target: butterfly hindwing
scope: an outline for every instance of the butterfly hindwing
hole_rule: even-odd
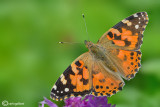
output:
[[[51,91],[51,98],[58,101],[61,100],[74,96],[83,96],[90,93],[91,91],[91,86],[92,88],[91,82],[93,81],[89,81],[90,79],[90,74],[89,69],[91,69],[89,64],[90,56],[88,52],[86,52],[80,56],[74,61],[72,63],[63,73],[59,78],[53,87]]]
[[[92,94],[96,96],[106,96],[110,97],[112,95],[116,93],[120,90],[122,90],[122,88],[124,85],[125,84],[121,77],[117,74],[119,73],[113,73],[115,72],[111,71],[105,67],[103,62],[99,61],[95,61],[93,66],[93,70],[92,74],[93,80],[92,78],[93,82],[93,89]]]
[[[141,49],[134,51],[130,51],[118,49],[114,49],[116,50],[109,50],[110,54],[109,54],[111,58],[112,56],[112,61],[115,62],[115,66],[117,67],[118,71],[123,78],[128,80],[134,77],[135,75],[138,71],[141,66],[141,54],[142,54],[140,50]]]

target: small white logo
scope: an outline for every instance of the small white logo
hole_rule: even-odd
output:
[[[8,102],[7,100],[3,100],[5,101],[2,101],[2,106],[15,106],[24,105],[24,103],[18,102]]]
[[[5,106],[9,105],[8,104],[8,101],[4,100],[3,102],[2,100],[2,105]]]

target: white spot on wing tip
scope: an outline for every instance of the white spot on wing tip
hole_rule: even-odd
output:
[[[138,17],[138,15],[136,14],[132,15],[135,17]]]
[[[135,25],[135,28],[138,29],[139,27],[139,25]]]
[[[57,86],[55,84],[53,87],[54,90],[57,90]]]
[[[69,90],[69,88],[65,88],[65,90],[63,91],[68,92]]]

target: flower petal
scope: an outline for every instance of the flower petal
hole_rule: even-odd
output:
[[[40,104],[42,104],[38,106],[40,107],[44,107],[44,104],[46,104],[50,107],[59,107],[51,101],[44,97],[44,101],[41,101]]]

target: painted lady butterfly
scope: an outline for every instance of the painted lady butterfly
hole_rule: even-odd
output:
[[[143,33],[148,22],[148,16],[146,12],[140,12],[132,15],[121,21],[110,29],[105,33],[103,35],[98,41],[97,44],[95,44],[89,41],[85,41],[85,44],[89,51],[81,55],[76,59],[72,62],[72,63],[63,73],[59,78],[53,87],[51,91],[51,98],[58,101],[61,100],[74,96],[83,96],[87,94],[92,94],[96,96],[110,96],[116,93],[120,90],[122,90],[122,88],[125,84],[122,78],[129,80],[133,78],[138,71],[141,65],[140,63],[141,61],[141,54],[140,47],[142,43],[143,37]]]

